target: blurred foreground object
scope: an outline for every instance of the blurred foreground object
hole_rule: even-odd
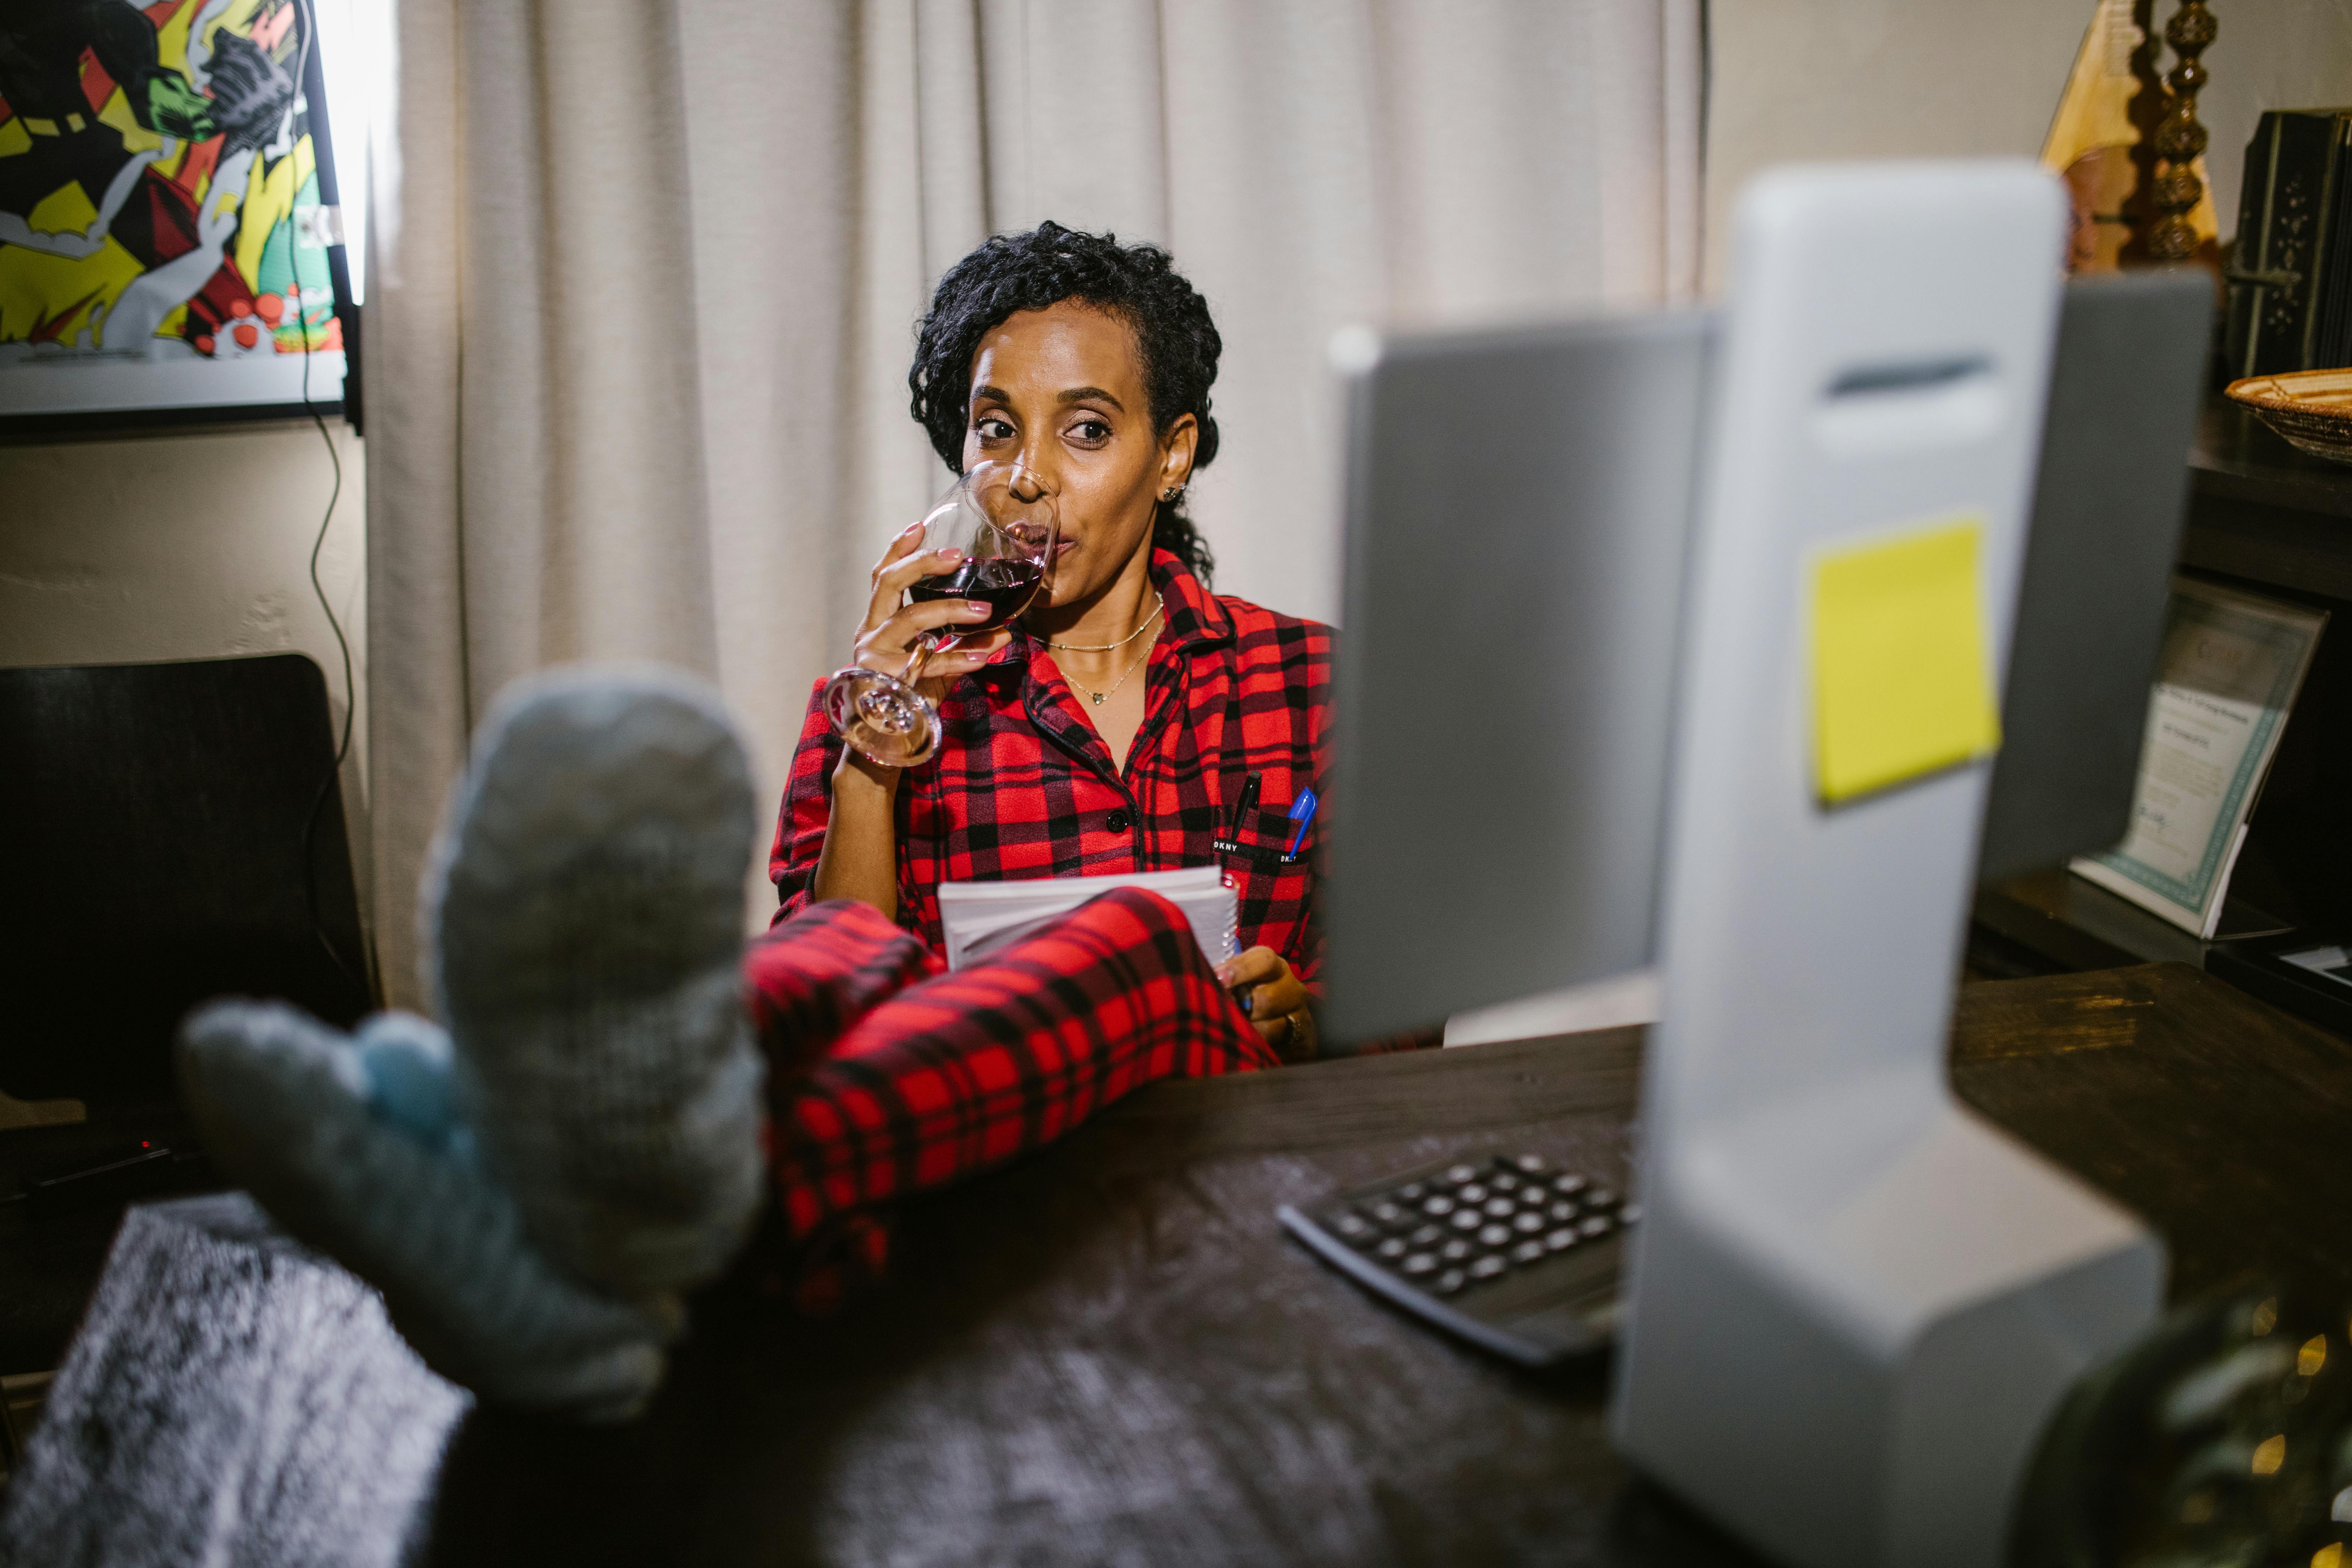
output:
[[[436,1369],[493,1399],[604,1421],[638,1415],[664,1376],[666,1346],[684,1322],[679,1293],[719,1274],[746,1238],[762,1202],[761,1064],[740,997],[741,893],[754,821],[748,762],[722,706],[697,682],[659,668],[566,667],[516,684],[491,710],[452,799],[421,898],[434,965],[425,979],[450,1026],[396,1013],[375,1015],[352,1037],[286,1005],[221,1000],[199,1008],[181,1028],[183,1089],[217,1159],[295,1235],[324,1249],[383,1290],[394,1321]]]
[[[2352,1537],[2352,1304],[2330,1291],[2271,1288],[2183,1308],[2120,1356],[2083,1379],[2045,1435],[2021,1508],[2014,1560],[2024,1568],[2155,1568],[2158,1564],[2237,1564],[2246,1568],[2342,1568]]]
[[[2058,183],[2025,160],[1795,167],[1767,174],[1743,194],[1693,551],[1660,938],[1665,1003],[1643,1065],[1640,1202],[1612,1436],[1631,1460],[1772,1557],[1804,1568],[1999,1563],[2034,1438],[2074,1380],[2154,1320],[2166,1266],[2158,1238],[2117,1205],[1957,1103],[1945,1069],[1962,928],[1999,730],[1992,700],[2008,658],[2063,279],[2051,265],[2065,229]]]
[[[433,1374],[391,1327],[379,1295],[341,1268],[291,1242],[241,1193],[133,1209],[118,1237],[103,1280],[0,1509],[0,1563],[11,1567],[69,1563],[299,1563],[317,1568],[387,1568],[408,1560],[408,1540],[438,1469],[444,1444],[471,1402],[466,1393]]]

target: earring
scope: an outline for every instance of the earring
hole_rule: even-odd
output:
[[[1160,500],[1164,503],[1172,503],[1182,492],[1182,486],[1164,490],[1160,493]]]

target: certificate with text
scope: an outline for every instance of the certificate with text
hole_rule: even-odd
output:
[[[2205,939],[2216,930],[2245,826],[2326,619],[2324,612],[2179,577],[2169,601],[2158,678],[2151,697],[2128,837],[2114,851],[2073,861],[2074,872]]]

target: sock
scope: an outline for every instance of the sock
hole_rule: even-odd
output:
[[[436,1371],[494,1399],[601,1420],[635,1415],[658,1386],[682,1315],[674,1298],[627,1303],[602,1294],[552,1267],[527,1242],[514,1202],[471,1160],[466,1129],[447,1114],[448,1041],[433,1024],[406,1015],[380,1015],[353,1040],[286,1005],[218,1001],[195,1011],[182,1028],[179,1061],[184,1093],[215,1157],[296,1237],[330,1253],[383,1291],[393,1321]]]
[[[628,1299],[677,1291],[716,1275],[742,1244],[762,1200],[761,1065],[745,1013],[739,969],[754,815],[748,760],[717,700],[680,678],[654,672],[568,670],[517,687],[486,721],[427,869],[421,909],[432,988],[455,1040],[458,1116],[474,1130],[485,1165],[512,1195],[530,1239],[560,1267]]]

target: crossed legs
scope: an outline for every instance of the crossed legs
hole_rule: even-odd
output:
[[[1279,1065],[1215,977],[1180,911],[1154,894],[1124,889],[1098,898],[991,961],[946,975],[918,940],[866,905],[844,900],[815,906],[775,928],[747,949],[742,968],[751,1013],[769,1058],[769,1168],[780,1215],[794,1245],[845,1229],[853,1258],[878,1268],[883,1238],[873,1219],[892,1200],[958,1180],[1052,1142],[1121,1096],[1157,1079],[1208,1077]],[[833,1288],[818,1279],[811,1300]]]
[[[862,904],[819,905],[744,946],[736,924],[752,836],[750,773],[721,710],[698,689],[661,676],[567,673],[528,684],[488,720],[439,840],[425,891],[429,980],[450,1029],[390,1014],[347,1037],[281,1005],[216,1003],[192,1016],[182,1037],[183,1080],[216,1156],[294,1233],[332,1253],[383,1290],[395,1321],[436,1366],[492,1397],[602,1419],[634,1415],[658,1385],[685,1291],[721,1272],[743,1244],[769,1184],[792,1247],[849,1230],[878,1263],[881,1206],[1041,1147],[1142,1083],[1276,1065],[1213,975],[1173,906],[1140,891],[1108,894],[987,964],[943,975],[920,942]]]

